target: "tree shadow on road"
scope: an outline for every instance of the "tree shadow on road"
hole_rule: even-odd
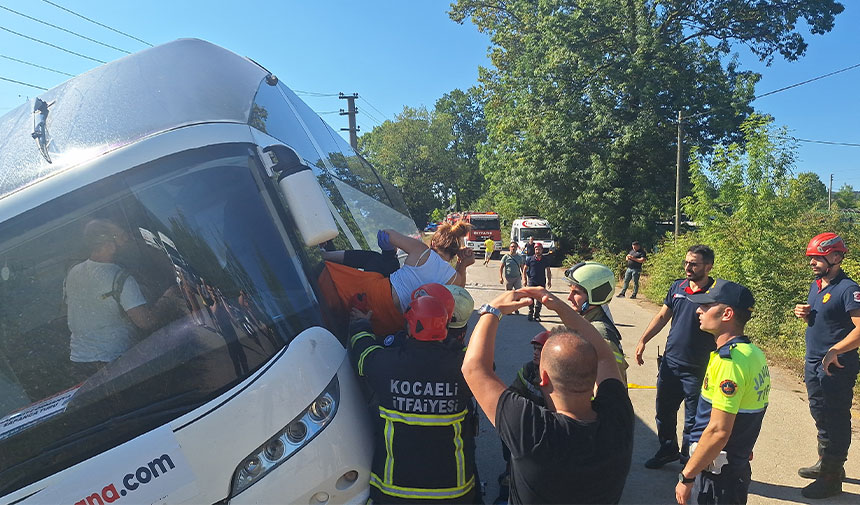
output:
[[[821,503],[834,504],[855,504],[860,503],[860,496],[854,493],[844,492],[840,495],[823,500],[819,500],[807,499],[801,495],[801,487],[788,486],[756,481],[753,475],[753,480],[750,486],[749,494],[774,499],[783,502],[811,504]],[[845,483],[857,483],[857,479],[846,479]]]
[[[651,457],[656,450],[658,445],[656,433],[643,422],[637,413],[634,423],[634,448],[631,466],[620,503],[627,504],[652,504],[659,503],[668,504],[675,503],[674,490],[677,483],[677,476],[682,467],[679,462],[673,462],[666,465],[661,469],[651,470],[644,468],[644,462]],[[631,396],[639,392],[636,390],[628,390]]]

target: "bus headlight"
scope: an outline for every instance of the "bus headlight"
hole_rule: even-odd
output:
[[[317,422],[323,422],[334,412],[334,402],[330,396],[325,395],[320,397],[312,403],[308,410],[310,417]]]
[[[262,478],[305,446],[329,424],[335,415],[339,401],[339,387],[336,374],[327,387],[315,400],[284,428],[241,461],[234,472],[230,497],[236,496]]]

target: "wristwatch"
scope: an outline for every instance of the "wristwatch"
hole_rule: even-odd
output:
[[[678,477],[678,482],[681,483],[687,484],[695,482],[695,478],[688,478],[684,476],[683,472],[679,472]]]
[[[485,303],[479,307],[478,312],[479,315],[487,314],[487,313],[495,315],[499,320],[502,318],[502,314],[500,310],[490,305]]]

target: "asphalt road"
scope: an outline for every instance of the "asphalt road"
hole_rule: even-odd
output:
[[[801,496],[800,489],[811,481],[800,478],[796,472],[798,467],[816,462],[816,431],[808,410],[804,385],[795,372],[770,364],[772,386],[769,407],[754,453],[749,504],[798,503],[823,503],[860,504],[860,443],[857,432],[860,422],[860,416],[854,415],[855,436],[846,467],[847,480],[843,483],[843,495],[826,500],[809,500]],[[664,349],[668,326],[649,343],[645,353],[645,366],[636,366],[633,354],[639,337],[660,307],[646,301],[614,298],[609,308],[623,337],[623,346],[629,362],[628,379],[631,386],[629,391],[636,415],[634,450],[632,464],[621,503],[636,504],[675,503],[674,489],[681,466],[675,461],[658,470],[648,470],[642,465],[658,449],[654,420],[657,346]],[[536,333],[561,323],[553,312],[543,310],[541,323],[527,321],[526,314],[507,316],[501,321],[496,350],[497,373],[506,383],[512,381],[519,367],[532,358],[530,340]],[[491,503],[498,494],[497,477],[504,469],[499,439],[488,420],[482,419],[477,455],[480,479],[486,483],[485,503]],[[467,288],[475,299],[476,307],[493,299],[504,288],[499,283],[499,262],[493,259],[486,268],[480,259],[468,269]],[[553,269],[553,291],[566,299],[568,290],[559,269]],[[477,315],[473,315],[469,328],[474,327]],[[683,421],[679,416],[679,432]]]

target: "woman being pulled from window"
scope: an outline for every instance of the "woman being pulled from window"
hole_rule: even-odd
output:
[[[430,247],[421,241],[401,234],[393,230],[379,230],[377,238],[382,253],[360,250],[336,251],[325,251],[322,256],[326,261],[326,267],[321,275],[330,277],[340,305],[346,314],[356,295],[365,293],[368,306],[372,312],[371,322],[376,335],[387,335],[404,328],[403,309],[409,305],[411,293],[418,287],[427,283],[453,284],[465,287],[465,269],[474,262],[473,252],[463,246],[462,240],[471,226],[463,221],[452,225],[447,223],[440,226],[431,238]],[[407,255],[404,265],[400,266],[396,253],[397,248],[403,250]],[[457,258],[456,269],[448,263]],[[329,284],[321,278],[321,285]]]

